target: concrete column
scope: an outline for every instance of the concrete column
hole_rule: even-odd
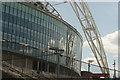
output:
[[[58,68],[56,64],[55,70],[55,74],[57,74],[57,68]]]
[[[45,70],[47,73],[47,62],[45,62]]]
[[[40,69],[42,72],[43,63],[42,59],[41,61],[41,69]]]
[[[12,59],[11,62],[13,68],[14,62],[14,55],[12,55]]]
[[[25,63],[25,67],[27,70],[28,59],[26,58]]]
[[[37,62],[37,70],[39,70],[39,59]]]
[[[49,72],[49,62],[47,65],[47,72]]]

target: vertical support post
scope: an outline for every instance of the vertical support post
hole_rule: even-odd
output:
[[[90,72],[90,61],[88,64],[88,72]]]
[[[59,58],[60,54],[58,52],[57,57],[57,64],[58,62],[57,67],[57,78],[59,78],[59,74],[60,64]]]
[[[114,65],[113,63],[114,67],[114,73],[113,78],[116,78],[116,71],[115,66],[116,64],[114,59]]]
[[[12,55],[12,60],[11,65],[12,63],[12,67],[13,69],[14,59],[14,55]]]
[[[90,70],[91,64],[89,64],[95,61],[93,60],[88,60],[88,72],[90,72]]]
[[[64,50],[62,49],[58,49],[60,48],[52,47],[54,48],[49,48],[50,50],[54,50],[57,57],[57,78],[59,78],[59,72],[60,70],[59,71],[60,67],[60,59],[59,61],[60,54],[64,52]],[[61,53],[58,53],[59,52]]]
[[[79,64],[79,70],[80,72],[79,73],[81,77],[81,70],[82,66],[81,68],[82,64],[82,60],[81,62],[82,58],[82,49],[83,43],[81,43],[80,48],[81,46],[80,51],[80,55],[81,53],[80,57],[81,55],[79,62],[80,66]]]
[[[40,67],[41,65],[40,70],[42,72],[43,63],[42,65],[43,61],[41,59],[41,63]]]
[[[24,51],[25,47],[26,46],[22,45],[23,52],[22,59],[22,74],[24,71]]]
[[[28,59],[26,58],[25,65],[26,71],[27,69]]]
[[[49,62],[47,65],[47,72],[49,72]]]
[[[39,59],[37,62],[37,70],[39,70]]]
[[[73,57],[72,59],[72,69],[73,67]]]

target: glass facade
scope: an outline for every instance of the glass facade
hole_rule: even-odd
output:
[[[66,24],[59,20],[39,10],[34,9],[21,3],[13,2],[3,2],[2,5],[2,11],[1,9],[2,17],[2,33],[3,31],[2,38],[7,41],[3,41],[3,50],[5,50],[17,53],[43,59],[48,60],[52,62],[56,63],[56,55],[50,55],[50,54],[54,52],[48,49],[51,47],[57,47],[61,49],[64,49],[64,53],[62,55],[68,56],[66,55],[70,54],[74,54],[76,59],[81,59],[82,38],[81,37],[79,33],[71,26],[67,24]],[[68,62],[71,59],[68,59],[62,56],[59,57],[61,57],[60,60],[61,65],[69,66],[72,64]],[[73,65],[75,70],[79,70],[77,69],[80,68],[80,64],[76,63],[78,62],[73,61],[74,65]],[[25,45],[26,43],[27,45],[27,46]],[[48,55],[49,54],[49,56],[45,56]]]

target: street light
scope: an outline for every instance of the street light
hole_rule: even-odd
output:
[[[114,65],[113,63],[114,69],[114,73],[113,78],[116,78],[116,71],[115,66],[116,64],[114,59]]]
[[[90,72],[90,63],[94,62],[94,60],[88,60],[88,72]]]
[[[60,54],[61,54],[65,51],[62,49],[60,49],[56,47],[53,47],[48,49],[53,50],[55,51],[55,55],[57,55],[57,64],[58,62],[57,67],[57,79],[59,76],[60,62],[59,59]]]

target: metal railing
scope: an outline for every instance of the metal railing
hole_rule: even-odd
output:
[[[25,70],[23,74],[22,71],[20,67],[17,67],[10,64],[5,61],[2,61],[3,69],[4,69],[9,73],[11,71],[17,73],[15,74],[19,74],[22,76],[17,76],[19,75],[15,76],[20,78],[24,76],[24,77],[28,78],[29,76],[29,78],[40,79],[40,78],[46,80],[52,80],[56,79],[56,76],[58,76],[54,73],[45,72],[43,71],[39,72],[36,70],[31,70],[25,69],[27,70],[23,69]],[[91,80],[93,79],[82,77],[83,76],[79,77],[74,77],[62,75],[61,74],[60,78],[64,78],[62,79],[67,78],[70,80],[89,80],[87,79]],[[99,73],[100,70],[98,69],[100,69],[98,65],[91,64],[91,72],[94,73]],[[84,67],[85,69],[85,71],[87,71],[88,63],[86,62],[77,60],[77,61],[82,63],[82,66],[86,66]],[[110,73],[113,73],[114,69],[110,69],[109,67]],[[116,74],[118,72],[120,72],[120,71],[116,70]],[[105,79],[108,80],[112,80],[110,77],[109,79]],[[112,74],[111,76],[113,76]],[[95,78],[94,80],[96,80]],[[117,77],[116,78],[117,80]]]

